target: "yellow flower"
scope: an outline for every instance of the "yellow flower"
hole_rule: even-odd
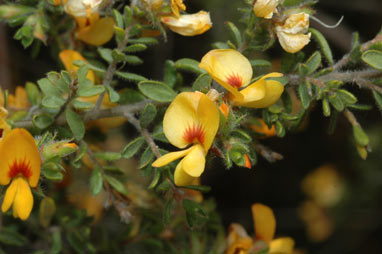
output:
[[[267,78],[280,77],[283,75],[275,72],[265,75],[255,82],[251,84],[250,83],[253,73],[251,65],[247,58],[237,51],[232,49],[216,49],[208,52],[202,59],[199,65],[199,67],[206,70],[210,75],[216,81],[231,93],[231,99],[234,105],[239,106],[243,106],[253,108],[265,108],[275,103],[279,98],[284,90],[283,84],[275,80],[267,80]],[[249,86],[239,91],[239,89],[248,85]]]
[[[30,133],[23,129],[16,128],[9,132],[0,142],[0,153],[2,158],[0,161],[0,185],[11,185],[7,188],[1,208],[3,212],[7,212],[12,205],[13,212],[13,216],[22,220],[26,220],[29,216],[33,207],[33,197],[30,187],[36,187],[40,176],[40,170],[41,164],[40,155],[34,139]]]
[[[276,132],[275,125],[272,125],[270,129],[267,124],[260,118],[257,118],[255,123],[251,125],[250,126],[251,129],[257,133],[258,133],[265,136],[260,136],[260,138],[264,138],[276,136]]]
[[[11,127],[10,126],[6,121],[6,119],[8,115],[8,111],[4,108],[0,106],[0,140],[11,131]]]
[[[174,16],[165,16],[161,17],[161,22],[168,26],[170,30],[184,36],[193,36],[201,34],[205,32],[211,28],[212,24],[209,13],[204,11],[199,11],[198,13],[192,14],[185,14],[178,17]]]
[[[277,0],[258,0],[256,1],[255,2],[253,7],[254,11],[254,12],[257,17],[261,17],[267,19],[271,19],[273,15],[273,13],[276,13],[277,12],[276,8],[279,3],[279,1]]]
[[[15,94],[9,94],[8,97],[8,108],[14,110],[24,110],[29,108],[30,106],[30,104],[28,100],[26,91],[24,87],[18,86],[17,86],[15,90]],[[0,87],[0,107],[3,107],[4,105],[4,95],[2,90]]]
[[[212,144],[218,128],[219,122],[219,113],[217,108],[213,102],[204,94],[199,92],[183,92],[177,96],[168,108],[164,116],[163,123],[163,129],[165,135],[171,144],[181,149],[185,148],[190,145],[192,146],[182,151],[169,153],[157,159],[152,165],[155,167],[161,167],[179,158],[184,157],[177,165],[174,176],[176,185],[183,186],[196,183],[198,177],[203,173],[205,166],[205,157]]]
[[[311,33],[305,34],[309,26],[309,15],[303,12],[299,13],[293,14],[286,19],[282,25],[276,25],[275,28],[277,36],[279,40],[280,44],[284,50],[290,53],[295,53],[299,51],[306,45],[310,42]]]
[[[242,253],[244,254],[251,253],[252,250],[256,249],[256,242],[260,240],[266,242],[269,246],[268,254],[292,254],[294,246],[294,240],[289,237],[283,237],[274,239],[276,223],[275,219],[274,214],[271,208],[262,204],[257,203],[252,205],[252,212],[254,224],[255,232],[255,240],[249,237],[246,232],[244,228],[238,224],[232,224],[230,227],[230,232],[227,240],[228,246],[226,250],[226,254],[231,254]]]
[[[78,27],[76,37],[80,40],[86,43],[91,45],[98,46],[102,45],[109,41],[114,35],[114,22],[113,18],[108,17],[100,18],[98,13],[100,4],[101,4],[102,0],[69,0],[65,5],[65,11],[76,19]]]
[[[177,17],[179,17],[179,13],[180,11],[184,11],[186,10],[186,6],[184,5],[183,0],[171,0],[171,9],[173,14]]]

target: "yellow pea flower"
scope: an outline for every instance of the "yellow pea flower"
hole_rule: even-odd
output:
[[[311,33],[305,34],[309,26],[309,15],[303,12],[299,13],[293,14],[286,19],[282,25],[276,25],[275,28],[277,36],[279,40],[280,44],[284,50],[290,53],[295,53],[299,51],[310,42]]]
[[[10,126],[6,121],[6,119],[8,115],[8,111],[4,108],[0,106],[0,140],[11,131],[11,127]]]
[[[91,45],[98,46],[102,45],[109,41],[114,35],[114,22],[113,18],[108,17],[100,18],[98,13],[100,5],[102,2],[102,0],[69,0],[65,5],[65,11],[76,19],[78,27],[77,31],[76,36],[79,40]]]
[[[8,108],[14,110],[24,110],[29,108],[30,104],[28,100],[27,95],[25,88],[21,86],[17,86],[15,90],[15,94],[9,94],[8,97]],[[4,107],[4,94],[1,88],[0,89],[0,107]]]
[[[15,128],[0,141],[0,153],[2,157],[0,161],[0,185],[6,185],[10,184],[6,191],[4,199],[1,208],[2,212],[7,212],[12,205],[13,212],[13,216],[22,220],[26,220],[29,216],[33,207],[33,197],[30,187],[36,187],[40,176],[41,161],[39,152],[34,139],[31,134],[24,129]]]
[[[192,146],[182,151],[168,153],[157,159],[151,166],[160,167],[168,164],[173,161],[178,159],[184,157],[178,164],[175,171],[174,177],[176,185],[181,186],[189,185],[195,183],[203,172],[205,167],[205,157],[212,144],[218,128],[219,122],[219,113],[217,108],[214,103],[205,94],[198,92],[184,92],[179,94],[169,106],[164,116],[163,123],[163,130],[165,135],[171,144],[181,149],[185,148],[190,145]]]
[[[215,81],[216,81],[231,93],[231,99],[234,105],[255,108],[265,108],[275,103],[279,98],[284,90],[283,84],[275,80],[267,80],[267,78],[280,77],[283,75],[275,72],[265,75],[255,82],[249,85],[253,72],[251,65],[248,59],[239,52],[232,49],[214,49],[204,55],[199,65],[199,67],[207,71]],[[247,87],[239,91],[239,88],[245,87],[246,85]]]
[[[165,16],[161,17],[161,22],[168,26],[170,30],[184,36],[193,36],[201,34],[205,32],[211,28],[212,24],[209,13],[204,11],[199,11],[198,13],[192,14],[186,14],[178,16]]]
[[[181,11],[185,11],[186,9],[186,7],[184,3],[183,4],[183,0],[171,0],[171,8],[173,15],[176,15],[174,16],[179,17],[180,14],[178,13]]]
[[[276,8],[279,3],[279,1],[277,0],[258,0],[256,1],[255,2],[253,7],[254,11],[254,12],[257,17],[261,17],[267,19],[271,19],[273,15],[273,13],[276,13],[277,12]]]
[[[227,240],[228,246],[226,250],[226,254],[233,254],[240,253],[244,254],[251,253],[252,250],[256,249],[256,242],[259,240],[266,242],[269,246],[268,254],[292,254],[294,247],[294,240],[289,237],[283,237],[274,239],[275,230],[276,226],[276,222],[274,214],[271,208],[265,205],[258,203],[253,204],[251,208],[253,217],[255,232],[255,239],[253,239],[247,235],[247,233],[241,225],[237,224],[232,224],[230,227],[230,233]]]

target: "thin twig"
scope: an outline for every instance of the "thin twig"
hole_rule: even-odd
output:
[[[345,118],[346,117],[353,127],[354,126],[360,126],[360,125],[355,116],[350,110],[346,109],[344,111]]]
[[[374,90],[382,94],[382,87],[378,86],[367,80],[359,78],[360,79],[355,79],[354,81],[361,87],[365,87],[371,89],[369,90]]]
[[[278,160],[282,160],[283,158],[284,157],[280,154],[271,150],[271,149],[259,143],[257,143],[253,145],[253,146],[256,152],[257,152],[264,158],[268,161],[272,163],[277,161]]]

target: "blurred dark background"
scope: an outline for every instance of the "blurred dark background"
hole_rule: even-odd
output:
[[[352,129],[344,117],[340,116],[337,128],[333,134],[327,134],[329,119],[324,117],[321,112],[320,103],[310,113],[304,124],[304,128],[294,133],[288,133],[285,138],[270,138],[262,141],[263,144],[282,154],[285,158],[278,162],[271,164],[259,156],[258,162],[252,169],[240,168],[225,169],[219,159],[214,160],[215,168],[209,168],[203,176],[202,183],[211,186],[212,190],[206,197],[215,199],[225,227],[234,221],[244,225],[253,234],[253,224],[250,209],[251,204],[258,202],[268,205],[274,209],[277,222],[276,234],[280,236],[287,235],[295,239],[297,247],[307,253],[327,254],[332,253],[381,253],[382,245],[382,168],[381,164],[382,146],[382,114],[376,110],[364,112],[355,112],[357,118],[370,136],[372,151],[366,161],[362,160],[357,153],[352,136]],[[193,58],[199,60],[210,48],[211,42],[227,40],[227,34],[224,28],[224,21],[228,20],[237,22],[238,17],[237,8],[243,2],[228,0],[185,0],[188,12],[193,13],[202,9],[210,12],[214,27],[205,34],[194,37],[185,37],[169,32],[168,43],[163,43],[141,55],[148,60],[144,67],[136,67],[134,70],[154,79],[162,79],[164,59]],[[350,49],[351,33],[358,30],[362,42],[372,39],[382,26],[382,0],[321,0],[316,6],[316,17],[328,24],[335,24],[343,14],[345,19],[337,29],[327,29],[311,20],[311,26],[317,28],[327,37],[337,60]],[[47,71],[60,68],[55,58],[44,46],[37,57],[32,58],[30,49],[24,50],[19,42],[12,39],[15,29],[0,25],[0,83],[2,88],[14,89],[15,85],[22,85],[27,81],[35,81],[43,76]],[[329,164],[338,175],[341,183],[345,186],[338,202],[329,206],[319,208],[316,216],[303,220],[301,214],[301,203],[312,198],[302,191],[301,184],[305,176],[316,169]],[[308,220],[318,223],[323,227],[328,224],[331,229],[324,239],[318,240],[307,231]],[[273,60],[276,67],[282,52],[280,46],[276,43],[273,49],[259,57]],[[371,95],[361,91],[354,86],[352,91],[359,95],[361,103],[373,104]],[[313,42],[307,47],[308,51],[316,50],[317,46]],[[332,180],[325,180],[322,188],[326,188],[325,182],[333,185]],[[334,183],[333,189],[341,188]]]

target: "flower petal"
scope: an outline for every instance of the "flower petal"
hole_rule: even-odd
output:
[[[11,178],[10,175],[11,166],[15,163],[19,163],[24,162],[28,166],[27,169],[29,177],[29,184],[33,187],[37,186],[40,175],[41,161],[39,152],[34,139],[30,133],[24,129],[15,128],[11,131],[4,137],[0,143],[0,153],[2,157],[0,161],[0,185],[7,185],[10,181]]]
[[[272,209],[269,207],[259,203],[255,203],[257,204],[252,205],[252,213],[254,224],[256,237],[267,242],[269,242],[273,239],[275,232],[276,225],[276,221]]]
[[[189,175],[184,171],[183,167],[183,163],[184,159],[180,161],[177,166],[174,173],[174,181],[177,186],[183,186],[192,185],[195,181],[196,178]]]
[[[266,80],[266,87],[265,85],[266,90],[265,97],[259,100],[246,103],[242,104],[242,106],[254,108],[265,108],[272,105],[273,104],[279,99],[284,90],[284,86],[279,82],[274,80]]]
[[[171,152],[164,155],[159,158],[152,163],[152,166],[155,167],[161,167],[166,165],[182,157],[183,157],[193,149],[193,147],[188,148],[188,149],[176,152]]]
[[[276,8],[278,4],[279,1],[277,0],[257,0],[254,5],[254,12],[257,17],[261,17],[267,19],[271,19],[273,15],[274,12],[277,12]]]
[[[253,71],[250,63],[247,58],[237,51],[232,49],[216,49],[208,52],[202,59],[199,67],[206,70],[211,76],[215,80],[221,85],[225,88],[231,93],[238,99],[242,98],[242,95],[238,92],[238,88],[243,87],[248,85],[252,77]]]
[[[233,100],[234,104],[241,105],[262,99],[265,96],[266,92],[266,82],[263,80],[258,80],[249,86],[239,92],[243,95],[243,100],[235,100],[235,98],[233,98]]]
[[[19,177],[14,181],[18,181],[18,189],[14,200],[13,207],[13,215],[15,218],[19,218],[22,220],[26,220],[29,216],[32,210],[33,206],[33,196],[30,188],[28,183],[24,178],[20,177]]]
[[[18,178],[17,178],[13,180],[10,185],[7,189],[4,197],[1,209],[3,213],[7,212],[13,203],[15,199],[16,194],[18,189]]]
[[[303,34],[301,33],[297,34],[293,34],[282,32],[277,32],[277,34],[280,44],[285,51],[291,53],[295,53],[299,51],[304,47],[310,42],[311,33],[307,34]]]
[[[91,25],[79,30],[78,31],[76,35],[78,39],[86,43],[91,45],[98,46],[105,44],[107,42],[113,37],[114,33],[114,20],[111,18],[105,17],[107,18],[102,18],[98,20],[92,24]]]
[[[174,16],[165,16],[161,17],[161,22],[168,26],[170,30],[184,36],[193,36],[197,35],[202,34],[211,28],[212,24],[209,13],[204,11],[199,11],[198,13],[192,14],[185,14],[178,17]]]
[[[278,238],[274,240],[271,241],[270,246],[269,253],[272,254],[292,254],[293,252],[294,245],[294,241],[292,238],[288,237],[281,237],[283,238]]]
[[[73,62],[76,60],[81,60],[86,62],[86,60],[79,52],[72,50],[64,50],[59,53],[59,57],[62,62],[64,65],[66,70],[70,72],[75,72],[76,74],[79,68],[79,67],[74,65]],[[93,71],[91,70],[90,69],[86,77],[94,83],[95,81],[95,76]]]
[[[185,157],[182,161],[182,167],[184,171],[184,172],[193,177],[200,177],[200,176],[203,172],[205,168],[205,157],[206,155],[204,149],[201,145],[197,144],[192,147],[192,149]]]

